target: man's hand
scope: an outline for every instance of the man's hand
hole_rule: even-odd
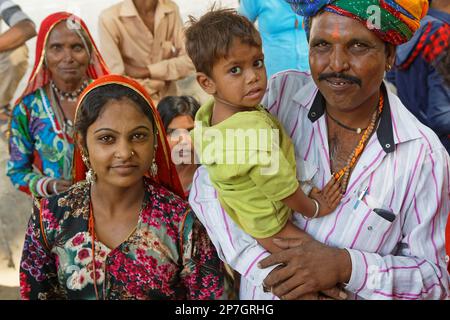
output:
[[[271,288],[271,292],[282,299],[291,300],[298,299],[306,295],[321,292],[332,298],[336,298],[336,296],[344,298],[335,287],[340,283],[348,282],[351,274],[351,258],[346,250],[327,246],[311,238],[308,239],[274,239],[274,243],[284,250],[268,257],[259,262],[259,267],[264,268],[278,264],[283,264],[271,272],[264,281],[265,287]]]

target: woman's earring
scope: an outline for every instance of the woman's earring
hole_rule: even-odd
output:
[[[86,181],[91,184],[95,182],[97,177],[96,178],[96,174],[92,168],[91,168],[89,160],[87,156],[83,153],[82,154],[82,159],[86,167],[88,168],[88,172],[86,174]]]
[[[155,177],[157,176],[158,170],[158,169],[155,159],[153,159],[152,164],[150,169],[152,177],[156,178]]]
[[[387,71],[389,72],[392,68],[392,67],[389,63],[386,68]]]

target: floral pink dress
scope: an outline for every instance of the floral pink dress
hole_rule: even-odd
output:
[[[79,183],[61,195],[37,202],[27,230],[20,267],[20,281],[22,299],[219,299],[225,299],[224,286],[224,268],[206,232],[191,210],[186,202],[163,187],[155,185],[149,180],[145,179],[146,190],[144,202],[136,229],[122,244],[112,250],[97,240],[92,251],[92,236],[89,230],[89,216],[90,188],[86,182]]]

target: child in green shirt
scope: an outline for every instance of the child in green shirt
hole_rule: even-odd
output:
[[[242,229],[253,237],[271,253],[281,251],[272,241],[273,237],[296,238],[302,233],[290,220],[293,210],[298,212],[308,219],[321,217],[334,211],[342,196],[339,189],[339,183],[332,179],[321,192],[314,188],[308,197],[302,190],[296,176],[295,154],[292,142],[277,119],[264,109],[260,104],[266,90],[267,80],[260,35],[251,22],[231,9],[224,9],[207,13],[197,21],[191,18],[191,25],[186,32],[186,43],[187,51],[197,70],[197,81],[204,90],[215,98],[201,107],[196,116],[196,125],[192,133],[194,148],[201,163],[206,167],[213,185],[217,191],[220,203],[227,213]]]

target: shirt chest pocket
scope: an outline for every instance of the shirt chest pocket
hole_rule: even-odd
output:
[[[345,242],[349,243],[348,247],[354,249],[370,252],[380,252],[383,245],[391,236],[393,236],[392,232],[394,225],[397,221],[396,216],[391,213],[392,216],[387,216],[379,212],[373,211],[379,209],[372,208],[362,201],[361,201],[356,198],[350,201],[348,205],[349,214],[346,220],[346,226],[342,235],[346,237]]]

